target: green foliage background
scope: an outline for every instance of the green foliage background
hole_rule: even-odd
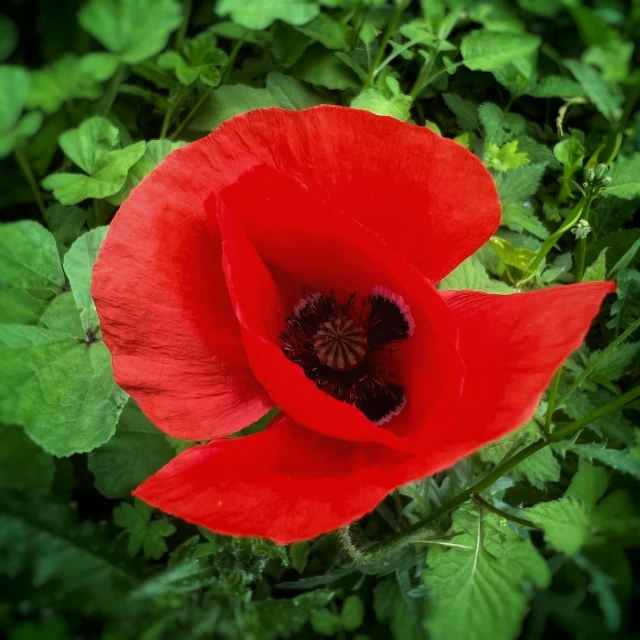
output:
[[[640,342],[640,153],[639,70],[640,4],[637,0],[179,0],[6,0],[0,22],[0,376],[0,627],[11,640],[207,638],[268,640],[277,638],[533,640],[549,636],[586,639],[639,638],[637,579],[640,518],[639,362]],[[164,515],[130,498],[130,490],[191,443],[171,440],[156,429],[114,381],[90,291],[91,269],[111,218],[133,187],[174,148],[206,134],[233,115],[260,107],[306,108],[323,103],[343,104],[410,121],[457,140],[480,157],[496,179],[503,206],[503,226],[490,242],[443,281],[441,288],[509,292],[578,281],[615,279],[618,292],[608,297],[585,345],[569,358],[532,420],[519,431],[441,473],[398,490],[354,528],[284,548],[266,541],[222,537]]]

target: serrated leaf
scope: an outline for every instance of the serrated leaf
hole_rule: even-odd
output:
[[[31,84],[27,102],[28,108],[40,108],[46,113],[54,113],[68,100],[76,98],[93,99],[100,97],[102,90],[101,83],[113,75],[119,63],[118,58],[108,53],[91,53],[81,57],[70,54],[64,56],[51,65],[31,73]]]
[[[47,452],[57,456],[68,456],[74,453],[89,451],[105,442],[113,435],[118,418],[128,396],[114,382],[111,367],[111,357],[103,342],[87,344],[65,334],[36,327],[9,324],[0,326],[0,421],[23,425],[28,435]]]
[[[543,448],[518,464],[510,473],[517,478],[526,478],[533,486],[542,487],[544,482],[559,482],[561,470],[559,464],[552,451],[548,448]],[[480,460],[498,465],[508,454],[513,455],[540,437],[540,430],[533,423],[529,423],[518,430],[494,443],[488,444],[479,451]]]
[[[0,487],[5,488],[9,486],[20,488],[30,492],[49,490],[53,482],[55,471],[55,465],[52,457],[43,451],[29,439],[20,427],[0,424],[0,437],[2,441],[2,447],[0,447]]]
[[[465,532],[452,538],[450,542],[462,546],[443,551],[430,552],[428,567],[423,577],[429,586],[430,602],[426,624],[433,640],[442,640],[463,637],[469,640],[510,640],[516,637],[525,613],[528,597],[522,589],[522,582],[529,580],[541,587],[547,586],[550,580],[549,569],[530,541],[522,538],[493,514],[468,510],[462,514],[460,509],[454,515],[454,527]]]
[[[494,293],[511,293],[512,289],[506,284],[500,281],[491,279],[485,268],[476,256],[471,256],[439,282],[439,288],[443,290],[473,290],[484,291]]]
[[[530,164],[530,160],[526,153],[518,152],[518,140],[514,140],[500,147],[493,143],[486,143],[484,151],[484,162],[487,167],[502,172],[519,168]]]
[[[294,78],[277,72],[272,72],[267,77],[266,84],[266,88],[273,98],[278,106],[282,108],[295,110],[309,108],[321,104],[326,101],[322,96],[309,86],[300,82]]]
[[[566,451],[569,451],[590,462],[600,462],[621,472],[631,475],[640,480],[640,458],[634,456],[632,452],[628,450],[607,448],[605,443],[591,443],[589,444],[567,444],[562,448]]]
[[[136,487],[166,464],[174,455],[173,449],[162,432],[155,428],[135,404],[130,401],[124,408],[117,426],[115,435],[105,444],[91,452],[88,457],[88,467],[95,477],[95,486],[101,494],[109,498],[126,497]]]
[[[625,199],[631,199],[640,196],[640,152],[627,157],[621,157],[614,162],[611,168],[610,176],[612,180],[611,186],[606,189],[602,194],[606,196],[613,196]]]
[[[640,342],[629,342],[618,346],[613,349],[607,349],[602,355],[600,351],[594,351],[590,357],[590,361],[595,363],[592,374],[609,381],[616,381],[624,374],[626,369],[636,362],[640,351]]]
[[[479,29],[471,32],[463,38],[460,48],[465,66],[472,70],[490,71],[502,67],[518,58],[529,55],[536,52],[542,42],[541,37],[526,33],[511,33],[491,31],[487,29]]]
[[[320,45],[313,45],[305,52],[291,69],[292,75],[315,86],[323,87],[332,90],[358,89],[361,85],[361,80],[354,70],[340,59],[338,54],[327,50]]]
[[[383,623],[388,621],[394,640],[423,640],[424,632],[421,625],[422,619],[415,614],[421,612],[417,610],[421,601],[404,598],[395,580],[388,579],[380,582],[374,587],[373,598],[373,607],[378,621]]]
[[[64,260],[64,269],[70,282],[71,290],[79,312],[82,323],[86,330],[96,333],[99,326],[99,321],[95,305],[92,299],[90,290],[93,267],[100,248],[109,228],[104,226],[93,229],[81,236],[72,246],[66,254]]]
[[[121,61],[128,64],[135,64],[147,59],[164,49],[171,33],[179,26],[182,20],[182,12],[180,4],[175,0],[91,0],[82,6],[78,14],[78,20],[83,28],[99,41],[108,50],[118,55]]]
[[[349,47],[349,28],[345,25],[325,13],[321,13],[312,20],[302,26],[295,27],[299,32],[320,43],[329,49],[346,51]]]
[[[533,522],[544,530],[545,540],[555,549],[568,555],[573,555],[579,551],[587,537],[589,524],[589,515],[587,509],[581,502],[569,497],[564,497],[558,500],[539,504],[523,510],[524,514]]]
[[[485,138],[486,142],[501,145],[521,134],[524,133],[526,122],[524,118],[517,114],[505,113],[497,105],[490,103],[483,103],[478,109],[478,115],[485,133]]]
[[[5,224],[0,227],[0,295],[2,302],[0,309],[0,322],[11,323],[35,324],[47,308],[51,300],[63,290],[65,279],[54,237],[43,227],[36,222],[26,220]]]
[[[585,270],[582,281],[585,282],[605,281],[606,273],[606,254],[607,250],[605,247],[599,254],[596,260]]]
[[[448,108],[454,113],[458,126],[462,131],[469,132],[475,131],[479,127],[478,110],[478,105],[470,101],[466,100],[455,94],[443,93],[442,96]]]
[[[67,291],[54,298],[42,315],[40,319],[39,325],[53,331],[62,333],[82,341],[87,339],[86,329],[82,322],[72,291]]]
[[[513,266],[521,270],[526,270],[528,266],[536,255],[534,251],[515,246],[502,238],[494,236],[490,240],[490,244],[502,262],[506,265]]]
[[[513,202],[522,204],[536,193],[545,170],[545,166],[540,164],[531,164],[520,168],[497,174],[495,177],[496,185],[502,202]]]
[[[531,206],[527,204],[520,204],[516,202],[505,202],[502,211],[502,224],[510,229],[519,233],[525,230],[543,241],[549,236],[549,232],[542,222],[534,213]]]

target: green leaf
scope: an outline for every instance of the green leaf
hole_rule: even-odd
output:
[[[582,458],[579,461],[579,467],[577,473],[574,475],[568,488],[564,495],[568,498],[572,498],[581,502],[584,507],[589,511],[593,509],[600,498],[603,496],[607,489],[609,481],[607,471],[602,467],[592,465]]]
[[[374,589],[373,596],[373,607],[378,621],[383,623],[388,621],[394,640],[423,640],[424,632],[414,610],[418,601],[408,599],[403,596],[396,582],[391,579],[378,582]]]
[[[466,100],[455,94],[447,93],[443,93],[442,96],[447,106],[454,114],[459,128],[463,131],[469,132],[474,131],[479,128],[478,110],[478,106],[473,102]]]
[[[606,196],[613,196],[629,200],[640,195],[640,153],[635,154],[627,157],[621,157],[614,162],[611,168],[610,176],[612,180],[611,186],[606,189],[602,194]]]
[[[62,601],[72,599],[75,611],[82,612],[90,604],[92,608],[121,615],[130,608],[122,601],[128,590],[135,582],[135,578],[116,562],[114,545],[106,540],[102,528],[91,522],[78,523],[75,512],[69,507],[36,498],[27,498],[21,495],[0,493],[0,573],[12,578],[19,576],[27,578],[36,590],[52,587],[54,596]]]
[[[95,477],[95,486],[102,495],[109,498],[126,497],[136,487],[166,464],[174,455],[173,449],[162,432],[156,429],[133,402],[129,401],[124,407],[117,426],[115,435],[105,444],[91,452],[88,457],[88,467]]]
[[[171,33],[179,26],[182,20],[181,5],[175,0],[90,0],[78,11],[78,19],[82,27],[111,52],[117,54],[123,63],[134,64],[144,61],[163,50],[167,44]]]
[[[495,176],[496,185],[502,202],[513,202],[522,204],[536,193],[545,170],[545,166],[540,164],[530,164],[523,167],[500,173]]]
[[[89,175],[74,173],[55,173],[46,177],[42,183],[45,188],[53,190],[56,198],[63,204],[76,204],[88,198],[105,198],[113,195],[122,189],[126,181],[129,169],[142,157],[145,151],[145,142],[141,141],[122,149],[117,148],[119,139],[119,130],[104,118],[94,117],[83,121],[78,128],[67,131],[60,136],[60,145],[67,156]]]
[[[390,116],[405,121],[409,119],[412,103],[412,99],[408,96],[401,93],[398,83],[394,78],[388,77],[387,82],[388,88],[385,92],[377,88],[371,88],[363,91],[351,101],[351,106],[355,108],[367,110],[380,115]]]
[[[504,202],[502,212],[502,224],[510,229],[519,233],[526,231],[542,240],[547,239],[549,232],[545,226],[533,212],[530,203]]]
[[[501,238],[495,236],[490,239],[490,244],[502,262],[506,265],[513,266],[523,271],[527,269],[527,267],[536,255],[536,253],[530,250],[515,246]]]
[[[119,63],[117,58],[111,54],[105,53],[91,53],[80,58],[71,54],[64,56],[51,65],[33,72],[31,76],[31,85],[27,101],[28,108],[40,108],[46,113],[54,113],[68,100],[76,98],[93,99],[100,97],[102,90],[100,83],[110,78],[116,70]]]
[[[83,324],[73,295],[69,290],[54,298],[40,318],[40,326],[44,327],[53,331],[62,333],[82,341],[87,339],[86,329]]]
[[[522,116],[503,112],[497,105],[490,103],[483,103],[478,109],[478,115],[483,128],[485,132],[485,139],[487,143],[494,143],[498,145],[502,145],[516,136],[524,132],[526,122]]]
[[[160,68],[173,70],[178,80],[185,85],[189,85],[199,79],[207,86],[216,87],[220,83],[222,75],[221,69],[227,60],[227,55],[216,46],[217,40],[211,32],[203,32],[186,42],[182,48],[182,55],[175,51],[168,51],[161,54],[158,58],[157,63]]]
[[[451,543],[458,545],[446,551],[430,549],[428,567],[423,576],[429,587],[430,600],[426,624],[433,640],[448,640],[452,638],[464,638],[468,640],[510,640],[518,636],[521,621],[525,614],[528,596],[522,588],[524,581],[530,581],[540,587],[546,587],[550,581],[550,570],[529,539],[522,538],[493,514],[464,508],[454,513],[454,527],[465,532],[452,538]]]
[[[589,444],[569,444],[563,445],[563,451],[569,451],[590,462],[596,461],[604,464],[623,473],[629,474],[640,480],[640,459],[629,450],[625,450],[609,448],[603,443],[591,443]]]
[[[0,487],[14,486],[30,491],[48,491],[54,481],[55,467],[52,457],[43,451],[29,439],[20,427],[0,424],[0,436],[2,443],[0,450]]]
[[[637,362],[638,355],[640,352],[640,342],[628,342],[613,349],[609,348],[602,354],[601,350],[592,352],[589,359],[592,362],[596,363],[594,368],[591,374],[611,382],[615,381],[622,377],[627,369]]]
[[[74,453],[89,451],[104,443],[113,435],[117,421],[128,396],[114,383],[111,367],[111,356],[102,341],[89,344],[62,333],[31,326],[8,324],[0,327],[0,421],[23,425],[28,435],[47,452],[57,456],[68,456]]]
[[[96,228],[84,234],[74,243],[65,256],[64,261],[64,269],[70,282],[71,290],[79,312],[82,323],[85,329],[95,334],[100,326],[95,305],[92,299],[90,290],[93,266],[97,258],[98,252],[109,228],[105,226]]]
[[[500,147],[493,143],[486,143],[484,151],[484,162],[487,167],[502,172],[522,167],[531,163],[526,153],[518,152],[518,140],[514,140]]]
[[[347,631],[353,631],[361,626],[365,615],[365,609],[361,599],[356,595],[350,595],[345,599],[340,616],[340,623],[343,629]]]
[[[52,299],[62,291],[65,281],[54,237],[43,227],[36,222],[25,220],[18,222],[5,224],[0,227],[0,296],[2,300],[0,307],[0,322],[32,324],[36,324]]]
[[[313,85],[335,90],[358,89],[361,85],[361,81],[356,73],[332,52],[325,49],[320,45],[314,45],[308,49],[291,69],[292,74],[300,79]]]
[[[460,48],[465,66],[472,70],[490,71],[501,67],[518,59],[536,52],[541,44],[541,37],[526,33],[512,33],[491,31],[487,29],[480,29],[471,32],[463,38]]]
[[[299,32],[320,43],[329,49],[346,51],[349,47],[349,37],[350,33],[348,27],[334,19],[325,13],[320,13],[314,19],[303,26],[295,27]]]
[[[310,87],[289,76],[276,72],[272,72],[267,77],[266,84],[266,88],[273,98],[278,106],[282,108],[295,110],[300,109],[304,109],[319,105],[326,101],[320,94]]]
[[[36,133],[42,124],[42,114],[35,112],[29,113],[20,118],[26,103],[31,81],[29,74],[23,67],[0,65],[0,159],[9,155],[17,145],[21,144],[24,138],[30,137]]]
[[[439,288],[443,290],[466,290],[464,289],[483,291],[494,293],[511,293],[512,289],[505,283],[490,278],[485,268],[476,256],[471,256],[444,278],[440,281]]]
[[[292,25],[302,25],[311,21],[319,14],[320,10],[318,3],[312,0],[271,0],[267,2],[260,0],[219,0],[215,12],[222,17],[230,16],[233,22],[249,29],[258,30],[266,29],[277,19]]]
[[[575,60],[565,60],[564,62],[567,67],[573,74],[582,87],[586,95],[598,110],[608,119],[612,121],[617,119],[621,114],[621,108],[624,97],[618,85],[605,81],[601,76],[593,67]]]
[[[580,84],[574,80],[563,76],[550,75],[540,80],[530,91],[531,96],[539,98],[562,98],[569,99],[577,97],[584,97],[585,94]]]
[[[260,108],[279,106],[277,102],[267,89],[256,88],[244,85],[225,85],[216,90],[207,100],[199,110],[191,122],[188,128],[198,131],[211,131],[218,127],[221,123],[236,115]]]
[[[168,548],[164,539],[172,535],[176,531],[176,527],[163,517],[151,520],[152,508],[136,498],[135,506],[124,502],[113,510],[114,523],[125,530],[128,539],[127,552],[131,557],[135,557],[141,550],[146,558],[158,560],[167,552]]]
[[[321,636],[334,637],[341,627],[339,616],[326,609],[320,609],[311,613],[311,624],[314,631]]]
[[[570,497],[565,497],[558,500],[539,504],[523,510],[524,514],[533,522],[544,530],[545,540],[555,549],[568,555],[573,555],[579,551],[587,537],[589,525],[589,514],[586,507],[580,502]]]
[[[510,473],[517,478],[525,478],[534,486],[542,488],[544,482],[559,482],[561,471],[560,466],[552,451],[548,448],[543,448],[518,464]],[[508,454],[513,455],[540,437],[540,429],[531,421],[521,428],[496,442],[487,445],[480,450],[479,455],[481,460],[498,465]]]
[[[52,232],[58,246],[58,252],[62,257],[82,232],[84,225],[87,221],[88,213],[87,211],[78,207],[56,204],[46,209],[46,216],[49,221]]]
[[[601,281],[605,280],[606,274],[606,256],[607,248],[604,248],[599,254],[595,262],[592,263],[585,271],[583,277],[583,282],[588,282]]]

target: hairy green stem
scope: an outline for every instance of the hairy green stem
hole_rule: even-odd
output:
[[[556,430],[548,436],[544,436],[521,450],[513,456],[493,469],[489,474],[472,486],[464,490],[443,504],[426,517],[400,532],[392,535],[358,552],[368,558],[383,556],[396,548],[400,548],[413,541],[428,530],[432,524],[453,509],[470,499],[473,495],[484,491],[512,469],[530,456],[552,443],[558,442],[570,436],[592,422],[597,420],[610,413],[623,407],[640,396],[640,384],[625,394],[606,404],[578,420],[570,423]]]
[[[395,10],[392,18],[383,34],[378,51],[370,68],[363,85],[363,89],[369,88],[373,80],[377,74],[377,70],[383,58],[390,39],[395,32],[404,11],[409,4],[409,0],[397,0]]]
[[[47,227],[50,229],[50,224],[40,189],[28,159],[23,149],[16,147],[14,153],[16,160],[29,184],[35,199],[36,204]]]

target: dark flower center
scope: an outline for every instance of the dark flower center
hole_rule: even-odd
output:
[[[345,304],[338,303],[332,292],[328,297],[319,291],[303,297],[294,307],[292,315],[286,319],[286,330],[281,334],[283,352],[288,358],[302,367],[305,373],[319,388],[342,401],[355,406],[377,425],[382,425],[400,413],[406,403],[405,389],[389,380],[394,378],[387,366],[394,348],[388,345],[411,336],[415,325],[409,308],[402,297],[383,287],[376,286],[356,310],[354,293]]]

